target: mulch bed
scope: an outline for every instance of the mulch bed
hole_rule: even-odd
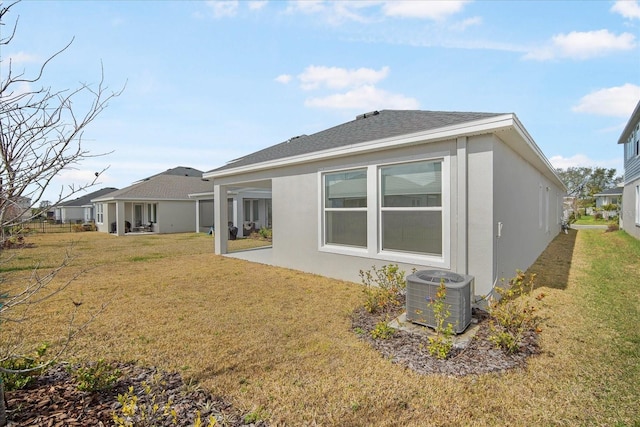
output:
[[[371,314],[362,307],[354,312],[352,318],[352,327],[354,331],[361,331],[358,335],[369,343],[385,357],[416,372],[423,374],[441,374],[451,376],[461,376],[494,372],[502,372],[509,369],[525,367],[528,357],[539,353],[538,336],[533,330],[526,333],[518,352],[513,354],[508,354],[494,345],[489,339],[488,314],[481,310],[474,309],[472,314],[473,326],[478,328],[473,338],[463,346],[454,346],[448,358],[443,360],[430,355],[428,349],[428,336],[397,329],[389,339],[373,339],[370,332],[375,328],[376,324],[385,319],[394,319],[404,312],[404,300],[402,296],[400,305],[390,312],[382,314]]]
[[[266,427],[266,422],[245,423],[243,414],[223,399],[212,395],[202,389],[185,385],[179,373],[162,372],[154,368],[146,368],[128,364],[117,365],[122,374],[114,388],[99,392],[83,392],[78,390],[76,384],[63,363],[51,368],[40,376],[25,389],[10,392],[6,392],[9,427],[67,427],[110,426],[115,425],[112,416],[115,411],[122,417],[117,395],[126,393],[131,386],[138,397],[138,405],[144,403],[150,408],[150,395],[144,392],[145,384],[151,386],[161,413],[164,405],[170,400],[172,409],[176,409],[178,424],[173,424],[171,417],[166,417],[151,424],[155,426],[193,426],[197,410],[205,426],[210,415],[216,418],[216,425],[233,427],[242,426]]]

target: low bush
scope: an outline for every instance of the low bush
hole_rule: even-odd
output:
[[[0,371],[0,382],[4,383],[4,387],[6,391],[11,391],[21,389],[30,384],[37,376],[41,374],[43,370],[47,365],[47,360],[44,358],[48,348],[47,344],[41,344],[32,355],[6,358],[0,361],[0,367],[8,371]]]
[[[75,368],[69,368],[69,371],[75,380],[79,391],[94,392],[111,389],[119,379],[121,374],[120,370],[111,364],[107,363],[104,359],[99,359],[97,362],[88,364]]]
[[[439,359],[446,359],[450,354],[453,347],[453,337],[455,334],[453,326],[450,322],[445,321],[451,314],[449,305],[445,303],[446,297],[446,285],[442,279],[434,298],[429,301],[429,308],[433,311],[435,322],[435,336],[428,338],[429,343],[427,347],[430,354]]]
[[[359,273],[363,284],[365,285],[364,292],[366,296],[365,304],[365,308],[369,313],[388,312],[391,308],[396,307],[401,304],[401,296],[406,288],[405,273],[396,265],[385,265],[378,269],[374,265],[371,270],[366,271],[360,270]]]
[[[489,322],[490,334],[489,339],[498,347],[509,353],[515,353],[519,350],[525,334],[531,331],[539,332],[538,326],[541,320],[537,313],[538,309],[537,302],[543,299],[545,295],[541,293],[535,297],[532,294],[535,284],[536,275],[531,273],[527,279],[524,272],[518,270],[515,276],[511,279],[506,287],[496,287],[499,298],[491,297],[489,303]]]

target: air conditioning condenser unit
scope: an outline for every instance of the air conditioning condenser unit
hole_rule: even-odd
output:
[[[431,302],[435,300],[438,289],[443,280],[446,292],[445,304],[450,313],[444,324],[451,323],[456,333],[462,333],[471,322],[471,302],[474,277],[443,270],[419,270],[407,277],[406,296],[406,317],[408,321],[433,328],[437,326]]]

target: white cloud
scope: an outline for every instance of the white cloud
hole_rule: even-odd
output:
[[[463,31],[472,26],[481,25],[483,21],[482,17],[471,17],[473,18],[468,18],[456,23],[452,24],[450,28],[453,30],[459,31]]]
[[[623,33],[619,35],[614,34],[605,29],[601,30],[584,32],[572,32],[568,34],[560,34],[553,36],[550,44],[533,50],[528,53],[524,56],[525,59],[542,60],[548,60],[556,58],[587,59],[605,55],[612,52],[629,50],[636,47],[635,36],[630,33]]]
[[[291,81],[293,77],[291,75],[287,74],[283,74],[278,76],[275,78],[275,81],[283,84],[287,84]]]
[[[383,7],[383,12],[386,16],[405,18],[415,18],[424,19],[441,20],[451,15],[461,11],[468,0],[436,1],[394,1],[386,1]]]
[[[335,94],[324,97],[310,98],[305,101],[305,106],[310,107],[323,108],[346,109],[372,110],[381,109],[415,109],[419,108],[419,104],[417,100],[413,98],[409,98],[399,94],[394,94],[377,88],[371,85],[364,85],[342,94]]]
[[[573,112],[610,116],[625,117],[629,117],[640,99],[640,86],[628,83],[622,86],[600,89],[582,97],[577,105],[571,108]]]
[[[637,0],[617,0],[611,8],[612,12],[618,13],[624,17],[630,19],[640,19],[640,5]]]
[[[315,89],[324,86],[331,89],[338,89],[376,83],[388,76],[389,72],[389,67],[385,66],[379,70],[375,70],[370,68],[348,69],[336,67],[314,66],[313,65],[306,68],[303,73],[298,76],[301,83],[301,87],[306,90]]]
[[[300,12],[306,14],[320,13],[328,10],[323,0],[299,0],[297,1],[291,1],[288,6],[285,12],[290,13]]]
[[[33,63],[38,61],[38,57],[35,55],[29,54],[21,51],[13,54],[8,55],[12,65],[15,65],[29,63]]]
[[[214,17],[218,18],[235,16],[237,13],[239,4],[238,0],[210,0],[205,4],[212,10]]]
[[[549,158],[550,162],[554,168],[566,169],[572,167],[592,167],[615,168],[618,174],[622,174],[624,169],[622,163],[621,157],[618,157],[610,159],[593,160],[584,154],[576,154],[570,157],[565,157],[561,155],[556,155]]]
[[[268,1],[264,0],[257,0],[255,1],[249,1],[249,9],[252,10],[260,10],[264,8],[267,5]]]

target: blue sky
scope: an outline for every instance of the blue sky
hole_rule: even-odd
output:
[[[75,38],[69,49],[48,65],[41,83],[56,89],[77,87],[79,82],[98,84],[102,63],[107,84],[115,91],[126,84],[126,89],[86,131],[87,147],[93,153],[114,152],[85,162],[76,169],[64,172],[52,185],[50,199],[54,199],[61,186],[90,180],[94,172],[109,166],[98,187],[125,187],[137,180],[176,166],[189,166],[206,171],[222,165],[228,161],[301,134],[310,134],[352,120],[357,114],[380,109],[408,109],[515,113],[555,167],[598,166],[623,170],[623,151],[616,141],[640,97],[640,5],[637,0],[608,1],[339,1],[23,1],[12,8],[9,20],[20,17],[16,37],[1,53],[4,65],[9,57],[15,70],[33,71],[43,60]]]

